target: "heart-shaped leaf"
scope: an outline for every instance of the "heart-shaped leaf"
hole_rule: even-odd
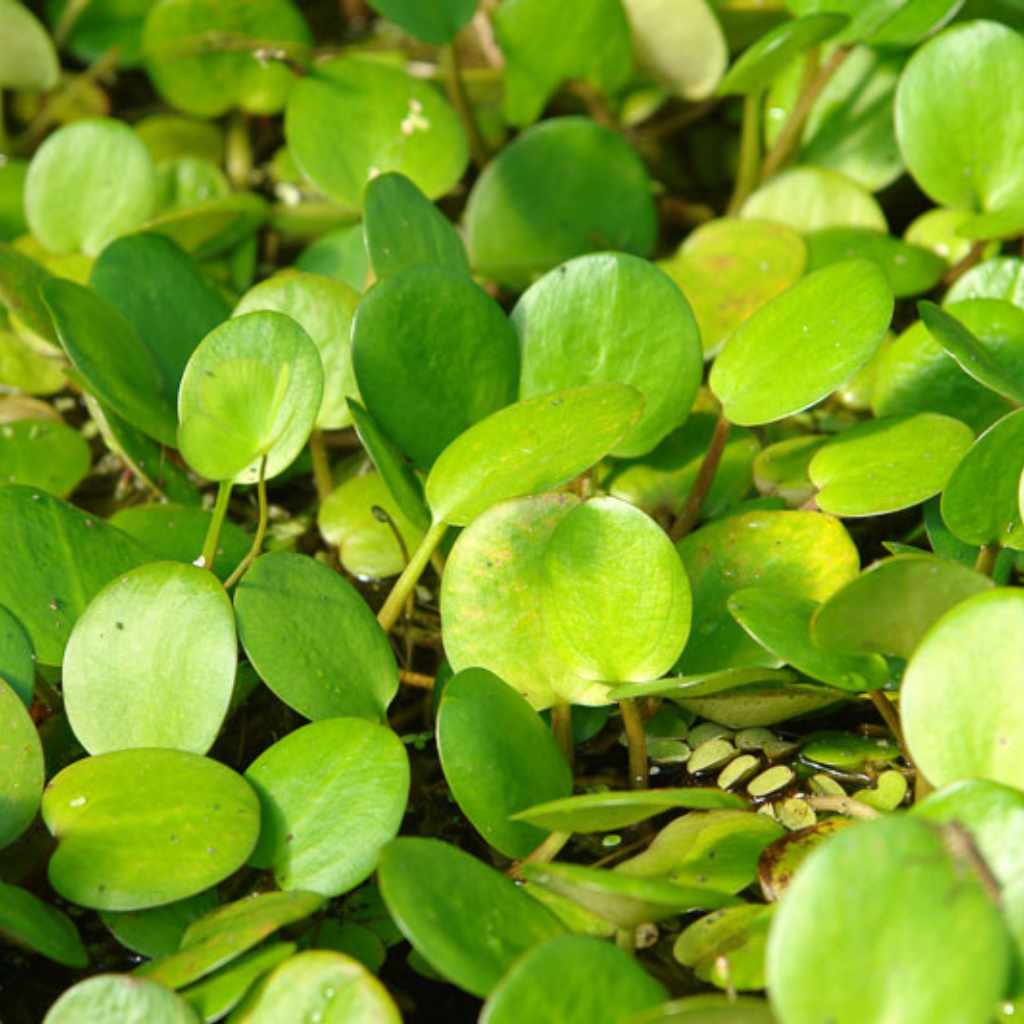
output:
[[[323,369],[317,348],[300,325],[282,313],[263,311],[234,317],[208,335],[195,350],[182,377],[178,400],[178,447],[193,469],[212,480],[255,483],[261,474],[261,462],[266,459],[263,475],[269,480],[287,467],[304,447],[320,407],[323,389]]]
[[[922,189],[941,206],[993,210],[1019,199],[1024,188],[1024,175],[1016,155],[1024,141],[1024,129],[1005,100],[1024,86],[1024,38],[1007,26],[980,21],[952,27],[922,46],[911,59],[902,75],[896,98],[896,126],[900,146],[910,172]]]
[[[435,89],[398,68],[373,60],[344,57],[320,63],[292,89],[286,109],[285,132],[290,152],[299,168],[329,197],[355,210],[362,206],[364,186],[377,174],[394,170],[405,175],[431,199],[446,193],[460,178],[469,158],[465,134],[455,113]]]
[[[805,243],[797,232],[783,225],[766,221],[720,218],[700,226],[687,236],[675,255],[659,264],[686,295],[697,320],[705,357],[709,358],[717,353],[736,328],[763,305],[797,282],[804,270],[807,256]]]
[[[840,386],[868,361],[879,346],[892,317],[893,297],[884,276],[874,263],[859,258],[835,264],[815,272],[761,308],[737,329],[713,365],[709,383],[731,421],[744,425],[756,425],[777,420],[815,404]]]
[[[470,668],[458,673],[446,683],[438,710],[436,726],[437,746],[446,781],[461,810],[488,843],[510,858],[524,858],[546,838],[545,826],[525,823],[517,813],[532,805],[569,796],[572,790],[572,773],[552,734],[534,710],[503,681],[485,669]]]
[[[57,774],[48,785],[42,801],[42,818],[59,843],[47,869],[51,885],[67,900],[97,909],[132,910],[174,902],[213,886],[243,865],[254,847],[259,829],[259,801],[243,778],[217,762],[185,751],[145,749],[117,751],[80,760]]]
[[[831,517],[807,511],[753,511],[717,521],[687,536],[677,545],[692,588],[694,613],[689,642],[678,664],[681,671],[692,674],[742,666],[778,666],[781,659],[766,652],[745,633],[729,613],[727,603],[730,595],[749,586],[759,586],[805,600],[823,601],[857,574],[859,563],[857,551],[842,525]]]
[[[208,118],[220,116],[236,106],[252,114],[273,114],[281,109],[292,86],[293,74],[282,60],[262,58],[260,48],[252,45],[256,40],[271,51],[278,50],[300,63],[305,59],[313,39],[299,9],[289,0],[248,0],[244,3],[222,3],[217,0],[162,0],[152,6],[145,20],[142,45],[147,70],[156,88],[171,105],[186,112]]]
[[[553,118],[526,130],[489,163],[473,187],[466,210],[466,238],[472,264],[478,272],[516,289],[526,288],[534,278],[573,257],[596,250],[620,250],[646,257],[653,247],[657,228],[648,175],[639,157],[620,135],[586,118]]]
[[[245,775],[260,796],[263,811],[260,838],[249,862],[260,868],[273,868],[276,883],[284,890],[304,889],[335,897],[354,888],[374,871],[381,848],[396,836],[405,811],[409,786],[409,762],[401,741],[389,729],[360,719],[332,718],[301,727],[265,750],[248,768]]]
[[[1010,588],[998,588],[967,598],[945,614],[925,636],[909,661],[901,689],[901,712],[907,744],[918,768],[935,787],[966,778],[983,778],[1019,787],[1024,780],[1019,759],[1015,755],[1024,726],[1017,699],[1019,628],[1024,619],[1024,595]]]
[[[838,1022],[893,1019],[909,1024],[934,1024],[953,1004],[965,1020],[987,1020],[1008,979],[1009,945],[999,910],[966,865],[957,863],[950,855],[939,832],[914,819],[894,816],[845,828],[814,851],[797,873],[774,914],[767,950],[767,981],[772,1003],[786,1024],[811,1024],[827,1017]],[[905,979],[921,977],[921,985],[889,985],[893,970]],[[821,914],[823,898],[834,913]],[[904,869],[910,861],[919,867],[912,874]],[[889,913],[894,901],[900,908],[899,916]],[[962,943],[965,935],[972,936],[968,948]],[[863,942],[866,927],[873,941]]]
[[[877,653],[909,658],[931,626],[947,611],[968,597],[991,588],[992,582],[984,576],[946,559],[923,553],[898,555],[877,562],[830,596],[815,613],[812,628],[815,639],[822,647],[850,652]]]
[[[137,568],[111,582],[93,599],[75,625],[68,642],[63,661],[63,690],[69,720],[78,740],[92,754],[141,747],[160,747],[204,753],[212,746],[226,715],[233,689],[237,662],[237,649],[231,603],[216,576],[202,569],[173,562],[156,562]]]
[[[586,679],[609,683],[632,682],[658,678],[670,669],[685,646],[690,627],[692,605],[689,584],[679,556],[664,531],[643,512],[614,498],[595,498],[570,510],[556,525],[543,550],[542,614],[555,652],[571,671]]]
[[[855,517],[893,512],[922,503],[942,490],[972,442],[972,431],[958,419],[931,413],[922,413],[915,416],[882,419],[859,424],[841,434],[818,450],[810,462],[809,471],[811,479],[819,490],[815,500],[821,509],[836,515]]]
[[[631,433],[611,453],[624,458],[647,453],[689,414],[702,374],[702,350],[697,325],[687,302],[665,274],[648,262],[626,254],[606,253],[579,257],[551,271],[527,290],[514,308],[511,319],[518,333],[523,356],[519,394],[524,399],[572,386],[605,380],[633,386],[644,396],[644,412]],[[642,346],[648,353],[647,358],[637,361],[637,352]]]
[[[344,578],[310,557],[289,552],[277,552],[257,558],[240,583],[234,596],[240,639],[253,666],[274,693],[284,702],[311,720],[355,715],[379,722],[398,689],[397,668],[388,641],[362,597]]]
[[[234,310],[234,316],[259,311],[275,311],[289,316],[303,328],[318,348],[324,373],[323,394],[315,425],[321,429],[337,429],[350,425],[351,419],[346,399],[359,397],[353,369],[350,345],[352,319],[359,301],[358,294],[342,282],[319,275],[298,271],[285,271],[263,281],[245,293]]]
[[[434,839],[403,838],[393,841],[382,853],[378,874],[380,890],[392,918],[417,951],[439,973],[467,991],[483,997],[491,992],[519,956],[536,946],[563,933],[564,928],[552,914],[505,877],[459,849]],[[478,941],[483,933],[489,937],[485,944]]]
[[[633,56],[629,25],[621,3],[616,0],[565,0],[557,5],[541,0],[509,0],[496,12],[495,31],[506,60],[504,102],[504,113],[509,123],[521,127],[534,122],[560,84],[568,80],[583,80],[602,93],[613,94],[627,85],[632,70]],[[539,37],[551,43],[541,51],[534,45]]]
[[[87,118],[62,126],[43,143],[33,156],[25,183],[25,214],[32,233],[48,250],[57,253],[81,252],[95,257],[109,241],[140,226],[155,210],[157,181],[154,167],[146,147],[126,123],[107,118]]]

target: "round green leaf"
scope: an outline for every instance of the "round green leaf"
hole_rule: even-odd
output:
[[[696,910],[710,910],[739,902],[725,893],[706,888],[678,885],[673,882],[629,876],[608,870],[561,863],[547,864],[524,863],[521,869],[523,876],[529,880],[575,901],[590,911],[611,922],[618,928],[633,928],[643,923],[655,921]]]
[[[34,691],[35,659],[31,643],[26,632],[19,621],[4,607],[0,605],[0,680],[9,686],[27,708],[31,707]]]
[[[108,406],[139,430],[162,443],[173,447],[176,443],[177,418],[174,405],[175,380],[166,377],[158,360],[125,317],[91,290],[68,280],[53,278],[40,289],[61,343],[79,376],[99,401]]]
[[[946,262],[933,252],[867,228],[828,228],[813,232],[807,238],[809,271],[814,271],[838,262],[858,258],[868,259],[876,263],[882,271],[895,297],[900,298],[928,291],[938,283],[946,269]]]
[[[364,230],[367,251],[376,277],[379,281],[411,266],[427,264],[468,275],[470,271],[467,254],[461,238],[449,220],[427,199],[416,185],[402,174],[388,173],[375,176],[366,187],[364,195]]]
[[[646,851],[624,862],[616,869],[617,873],[640,879],[669,879],[684,886],[704,886],[723,893],[739,893],[754,880],[761,851],[784,833],[782,827],[770,818],[750,811],[715,810],[688,814],[676,818],[659,832]]]
[[[689,235],[674,256],[660,264],[686,296],[697,319],[705,357],[714,356],[738,326],[763,305],[796,283],[803,272],[806,261],[806,245],[797,232],[783,225],[764,221],[721,218],[700,226]]]
[[[362,207],[364,186],[379,173],[401,171],[431,199],[447,193],[460,178],[468,160],[467,142],[460,122],[452,109],[435,89],[395,67],[367,59],[344,57],[319,64],[293,87],[286,108],[285,131],[289,149],[300,169],[329,197],[353,209]]]
[[[509,858],[524,858],[546,838],[545,828],[512,819],[520,811],[535,804],[567,797],[572,791],[572,772],[550,731],[526,701],[487,669],[471,668],[458,673],[445,685],[437,716],[436,729],[437,746],[446,781],[461,810],[487,842]]]
[[[777,592],[766,587],[753,587],[731,594],[727,604],[730,612],[751,637],[786,663],[808,676],[840,689],[856,692],[882,688],[890,677],[887,662],[877,654],[865,655],[848,654],[818,646],[811,633],[812,619],[820,606],[817,602]]]
[[[314,720],[352,715],[380,722],[398,688],[397,667],[387,639],[362,597],[343,577],[309,556],[283,551],[258,557],[236,588],[235,605],[240,640],[251,663],[271,690],[283,701],[304,716]]]
[[[800,869],[775,912],[767,949],[767,980],[773,1006],[786,1024],[816,1024],[826,1018],[840,1024],[862,1024],[867,1021],[899,1020],[903,1024],[931,1024],[949,1016],[951,1006],[962,1021],[987,1021],[1006,984],[1009,965],[1008,939],[998,910],[969,867],[951,858],[938,831],[919,821],[895,816],[843,829],[814,851]]]
[[[982,575],[948,560],[924,553],[900,555],[877,562],[832,595],[814,615],[813,636],[823,647],[851,652],[890,654],[908,659],[928,629],[947,611],[968,597],[991,588],[992,582]]]
[[[941,507],[943,521],[958,538],[970,544],[987,544],[996,542],[1009,530],[1019,525],[1018,482],[1024,469],[1024,410],[1017,410],[999,421],[977,439],[952,473],[943,493]]]
[[[44,755],[36,728],[18,694],[0,678],[0,720],[6,725],[0,737],[0,774],[4,780],[0,810],[0,849],[9,845],[26,830],[34,818],[40,803],[45,777]]]
[[[519,334],[522,356],[519,397],[528,398],[575,385],[604,381],[631,385],[644,396],[644,412],[631,433],[612,452],[621,458],[647,453],[684,419],[693,404],[702,375],[701,343],[694,317],[685,298],[664,273],[650,263],[627,254],[607,253],[580,257],[556,268],[528,289],[514,308],[511,320]],[[648,354],[642,361],[636,357],[640,347]]]
[[[252,114],[274,114],[281,109],[292,85],[294,75],[284,62],[260,55],[265,51],[280,50],[299,63],[305,59],[312,41],[307,24],[290,0],[158,0],[146,18],[142,41],[146,67],[156,88],[171,106],[202,117],[216,117],[237,106]]]
[[[755,425],[775,421],[817,403],[844,383],[871,358],[880,345],[893,315],[893,296],[881,271],[870,261],[859,259],[838,263],[815,272],[758,310],[736,330],[713,366],[709,380],[715,395],[722,401],[726,418],[742,425]]]
[[[0,601],[22,624],[39,661],[45,665],[60,665],[70,629],[96,593],[111,580],[148,560],[146,551],[135,540],[106,523],[42,492],[27,487],[0,486],[0,521],[5,525],[0,534],[0,563],[6,568],[0,575]]]
[[[138,911],[100,911],[100,918],[121,945],[144,956],[152,958],[166,956],[177,951],[189,925],[194,921],[219,906],[216,890],[210,889],[179,901]]]
[[[857,551],[842,525],[832,517],[809,511],[752,511],[717,521],[685,537],[678,546],[692,588],[694,613],[689,642],[678,664],[681,671],[691,674],[741,666],[777,666],[781,659],[766,652],[742,630],[727,609],[729,595],[755,585],[792,597],[822,602],[855,576],[860,565]]]
[[[888,417],[920,412],[934,412],[956,417],[980,432],[1011,410],[1007,401],[970,377],[933,337],[922,321],[913,325],[880,353],[871,402],[875,415]],[[1006,302],[989,299],[972,299],[950,305],[947,311],[967,328],[991,361],[1011,380],[1020,375],[1020,361],[1024,353],[1024,311]]]
[[[941,491],[972,442],[972,432],[965,424],[950,417],[928,413],[913,416],[888,418],[859,424],[842,433],[819,450],[812,458],[809,469],[811,479],[819,490],[815,500],[821,509],[836,515],[855,517],[893,512],[919,504]]]
[[[493,414],[468,429],[444,450],[432,467],[426,483],[426,496],[435,521],[464,526],[499,501],[552,489],[576,477],[615,447],[637,422],[643,410],[643,396],[627,385],[600,383],[568,389],[518,402]]]
[[[689,633],[692,606],[689,584],[679,556],[664,531],[643,512],[615,498],[595,498],[570,510],[556,525],[544,548],[542,595],[544,621],[556,653],[575,674],[600,682],[613,683],[642,681],[657,678],[669,670],[684,647]]]
[[[319,429],[337,429],[350,425],[351,418],[346,402],[346,398],[359,398],[351,362],[350,339],[353,315],[359,300],[358,294],[343,283],[320,275],[296,271],[284,271],[264,280],[244,294],[235,309],[233,316],[264,310],[275,311],[289,316],[301,326],[317,346],[323,367],[323,396],[315,424]]]
[[[219,763],[195,754],[175,750],[139,749],[113,752],[80,760],[57,774],[48,785],[42,799],[42,819],[59,843],[47,869],[52,886],[63,898],[95,909],[132,910],[174,902],[213,886],[243,865],[254,847],[259,829],[259,801],[243,778]]]
[[[266,457],[265,478],[270,479],[289,466],[305,445],[322,401],[323,373],[319,352],[302,327],[288,316],[275,312],[254,312],[233,318],[210,333],[194,351],[182,378],[178,399],[178,447],[192,468],[213,480],[252,483],[259,479],[261,462]]]
[[[489,997],[480,1016],[480,1024],[519,1024],[528,1020],[533,1024],[616,1024],[662,1001],[666,994],[664,988],[627,954],[613,946],[594,938],[574,935],[555,938],[530,951],[509,972]]]
[[[89,471],[91,455],[88,445],[79,433],[60,422],[37,420],[22,420],[0,425],[0,481],[34,487],[62,497],[73,490]]]
[[[886,232],[887,224],[880,206],[870,193],[844,174],[821,167],[803,166],[785,171],[769,180],[748,198],[741,209],[740,216],[746,219],[756,219],[781,223],[801,232],[808,232],[831,227],[864,227]]]
[[[0,936],[6,942],[26,948],[64,965],[79,968],[87,966],[89,957],[74,924],[66,914],[42,901],[26,890],[0,882]]]
[[[323,1021],[327,1024],[400,1024],[401,1015],[384,986],[358,961],[338,953],[324,950],[307,950],[287,960],[260,982],[230,1019],[237,1024],[273,1024],[290,1019]]]
[[[621,136],[587,118],[567,117],[546,120],[523,133],[488,164],[473,187],[466,210],[466,236],[472,264],[479,273],[516,289],[526,288],[534,278],[572,257],[596,250],[621,250],[645,257],[655,245],[656,219],[648,173],[636,152]]]
[[[179,951],[141,965],[134,973],[172,988],[179,989],[233,961],[282,927],[310,916],[322,907],[325,901],[321,895],[309,892],[294,891],[254,894],[217,908],[191,923],[185,932]]]
[[[442,44],[450,42],[459,29],[471,18],[477,6],[478,0],[438,0],[426,5],[414,0],[370,0],[370,6],[390,20],[395,22],[424,43]]]
[[[1021,761],[1016,755],[1024,725],[1018,697],[1021,625],[1024,621],[1024,594],[1017,590],[999,588],[967,598],[945,614],[926,635],[910,659],[901,689],[901,714],[908,746],[916,764],[933,785],[939,787],[964,778],[984,778],[1020,788],[1024,782]]]
[[[506,60],[504,76],[504,114],[509,123],[520,127],[530,124],[540,116],[547,102],[564,81],[584,80],[601,93],[613,95],[627,85],[632,71],[633,55],[630,27],[621,3],[616,0],[564,0],[556,5],[542,0],[507,0],[496,12],[494,22],[496,36]],[[537,39],[547,40],[544,48],[536,45]]]
[[[563,699],[582,704],[606,704],[607,686],[583,681],[555,653],[544,621],[543,600],[545,547],[557,526],[579,503],[572,494],[549,494],[499,504],[475,520],[471,527],[461,533],[448,558],[442,579],[441,614],[446,654],[454,672],[476,667],[487,669],[525,697],[535,708],[543,709]]]
[[[1024,126],[1006,99],[1024,89],[1024,40],[1016,31],[993,22],[980,21],[952,27],[921,47],[910,60],[902,76],[896,97],[896,128],[900,146],[910,173],[927,194],[944,206],[991,210],[1019,202],[1024,188],[1024,174],[1017,156],[1024,141]]]
[[[538,827],[556,831],[587,833],[610,831],[628,827],[675,808],[698,809],[741,809],[747,805],[742,798],[718,789],[690,787],[678,789],[658,789],[635,791],[588,793],[554,800],[528,808],[513,816],[516,820],[528,822]]]
[[[81,981],[65,992],[50,1009],[44,1020],[44,1024],[106,1024],[111,1021],[144,1021],[148,1024],[198,1024],[199,1018],[191,1007],[173,992],[154,982],[121,974],[99,974]]]
[[[396,273],[375,285],[359,303],[352,330],[352,357],[363,402],[387,435],[422,468],[428,468],[443,449],[469,427],[514,400],[519,370],[519,353],[514,330],[498,304],[464,274],[439,267],[420,265]]]
[[[92,267],[89,283],[94,291],[116,309],[133,325],[139,337],[154,356],[165,381],[169,382],[169,398],[176,399],[178,384],[191,354],[202,339],[229,316],[229,309],[221,293],[202,273],[191,258],[171,240],[160,235],[140,233],[118,239],[105,248]]]
[[[423,533],[404,514],[379,473],[370,472],[349,479],[336,488],[321,504],[318,516],[318,527],[326,542],[337,549],[339,558],[346,571],[357,577],[375,579],[398,575],[408,562],[407,553],[416,550],[423,538]],[[376,509],[383,509],[390,522],[377,519]],[[401,536],[404,550],[395,535],[395,528]]]
[[[247,769],[246,776],[260,797],[263,812],[260,839],[249,860],[254,866],[273,869],[276,882],[284,890],[302,889],[333,897],[352,889],[374,871],[381,848],[396,836],[404,814],[409,791],[409,765],[403,744],[389,729],[360,719],[332,718],[301,727],[263,752]]]
[[[77,120],[58,129],[37,150],[31,162],[25,184],[25,212],[32,234],[48,249],[58,254],[79,251],[96,256],[109,241],[138,227],[154,212],[156,197],[156,173],[146,147],[127,124],[107,118]]]
[[[641,71],[677,96],[690,101],[702,100],[712,95],[726,69],[728,61],[728,44],[718,19],[719,9],[705,0],[624,0],[623,4],[630,22],[637,62]]]
[[[720,84],[718,90],[719,95],[742,94],[754,95],[767,88],[775,77],[786,68],[789,63],[801,54],[833,36],[847,25],[848,19],[840,13],[813,13],[802,17],[786,21],[767,32],[741,54]]]
[[[565,931],[556,918],[538,902],[517,888],[513,882],[460,849],[433,839],[403,838],[393,841],[382,853],[378,873],[381,894],[392,918],[420,955],[440,974],[462,988],[483,998],[490,993],[521,954]]]
[[[60,70],[58,58],[52,41],[43,26],[32,12],[17,0],[1,0],[0,5],[0,34],[6,42],[0,61],[0,88],[21,91],[43,92],[52,89],[59,82]]]
[[[65,653],[63,667],[63,691],[69,720],[79,742],[92,754],[140,747],[159,747],[205,753],[212,745],[225,718],[232,693],[238,658],[231,604],[217,577],[205,570],[172,562],[155,562],[133,570],[108,584],[91,602],[73,628]]]
[[[110,523],[139,541],[152,555],[155,560],[193,563],[201,551],[212,520],[212,512],[197,507],[166,503],[129,506],[121,509],[108,519]],[[252,538],[238,526],[226,519],[221,527],[212,570],[219,579],[225,579],[243,559],[251,547]]]

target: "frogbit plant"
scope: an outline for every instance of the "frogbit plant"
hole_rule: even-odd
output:
[[[1024,1012],[1024,16],[1018,0],[217,0],[0,0],[0,1013],[5,1024],[233,1024],[473,1022],[489,1024],[997,1024]]]

